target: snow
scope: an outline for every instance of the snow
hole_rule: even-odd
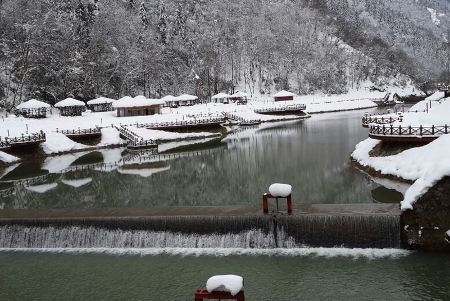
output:
[[[0,161],[2,161],[6,163],[13,163],[21,160],[20,159],[20,158],[10,155],[4,152],[0,151]]]
[[[433,141],[423,146],[412,148],[404,151],[396,155],[381,157],[370,157],[369,152],[381,141],[369,138],[357,144],[351,156],[355,160],[361,165],[370,167],[384,175],[392,175],[407,180],[414,181],[413,185],[406,190],[404,198],[401,204],[401,210],[413,209],[413,204],[438,181],[446,176],[450,176],[450,157],[447,152],[450,147],[450,135],[443,135]],[[405,113],[402,121],[397,120],[393,124],[394,127],[399,126],[432,126],[430,125],[442,126],[450,123],[450,117],[448,113],[450,109],[450,99],[445,99],[440,102],[430,100],[426,103],[432,103],[431,108],[426,112],[415,113],[411,112]]]
[[[44,193],[52,189],[56,188],[58,184],[56,183],[52,183],[50,184],[46,184],[31,186],[26,186],[25,188],[28,190],[39,193]]]
[[[145,178],[149,177],[154,174],[157,173],[168,170],[170,169],[170,165],[165,167],[159,168],[138,168],[134,169],[121,167],[117,169],[118,172],[122,174],[134,175],[138,175]]]
[[[86,179],[69,180],[65,180],[67,179],[62,180],[62,184],[63,183],[70,186],[77,188],[85,185],[91,182],[92,180],[92,178],[84,178]]]
[[[136,107],[140,107],[156,105],[162,105],[166,102],[160,99],[148,99],[142,96],[138,96],[134,98],[133,98],[129,96],[125,96],[116,101],[112,104],[113,108],[117,108]]]
[[[213,276],[208,279],[206,284],[206,288],[208,292],[219,291],[230,292],[234,296],[242,290],[243,286],[243,277],[235,275],[216,275],[218,276]]]
[[[77,143],[61,134],[61,130],[74,130],[100,127],[102,134],[101,142],[95,147],[104,147],[122,145],[126,142],[120,138],[116,127],[123,125],[131,126],[137,123],[155,123],[185,121],[193,121],[222,116],[223,113],[230,113],[248,120],[260,120],[264,122],[272,122],[282,120],[288,120],[301,117],[290,115],[282,116],[257,114],[253,110],[261,108],[276,108],[293,105],[306,104],[306,112],[315,113],[373,107],[377,106],[370,99],[384,97],[384,93],[364,91],[354,91],[348,94],[332,96],[320,95],[296,96],[293,101],[274,102],[271,97],[259,98],[249,101],[247,105],[213,103],[199,104],[188,106],[183,106],[175,109],[166,107],[161,109],[161,114],[143,116],[117,117],[115,112],[98,112],[84,113],[80,116],[61,116],[57,114],[49,115],[44,119],[28,119],[10,114],[0,119],[0,137],[16,137],[30,133],[36,133],[42,130],[46,135],[46,142],[41,144],[45,153],[50,155],[65,152],[92,150],[92,146]],[[202,139],[215,137],[219,135],[208,132],[192,133],[181,133],[147,129],[134,127],[133,129],[147,139],[167,141],[176,141],[188,139]],[[161,100],[149,100],[142,96],[134,98],[127,96],[113,103],[113,106],[127,100],[126,107],[133,103],[139,105],[150,102],[165,103]],[[18,159],[0,152],[0,161],[10,163]]]
[[[275,197],[285,197],[289,196],[292,192],[292,186],[288,184],[285,184],[275,183],[271,185],[270,184],[269,190],[270,194]]]
[[[244,92],[239,91],[231,95],[231,97],[247,97],[251,96],[249,94]]]
[[[440,20],[438,19],[438,15],[435,9],[429,8],[427,6],[427,10],[430,12],[432,21],[436,26],[439,26],[440,24]]]
[[[54,105],[56,107],[62,107],[79,106],[85,106],[85,103],[81,101],[71,98],[67,98],[59,102]]]
[[[284,97],[295,96],[295,94],[294,93],[283,90],[281,91],[277,92],[279,93],[274,94],[274,97]]]
[[[187,94],[183,94],[181,95],[180,95],[176,98],[179,100],[186,101],[199,99],[197,98],[199,97],[191,95]]]
[[[34,109],[45,108],[49,108],[50,106],[50,105],[41,101],[39,101],[35,99],[31,99],[27,101],[23,103],[22,103],[15,108],[20,109]]]
[[[164,97],[160,99],[166,102],[177,101],[178,99],[178,98],[172,95],[166,95],[168,96],[164,96]]]
[[[231,95],[224,93],[219,93],[217,94],[212,96],[211,99],[217,99],[226,98],[230,98],[231,96]]]
[[[99,98],[88,101],[87,104],[90,105],[101,104],[112,103],[116,101],[116,100],[110,98],[100,97]]]

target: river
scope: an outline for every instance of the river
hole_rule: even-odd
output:
[[[384,187],[385,201],[392,201],[389,192],[391,188],[406,189],[403,184],[371,178],[349,164],[349,156],[356,143],[367,137],[367,130],[361,127],[362,110],[318,115],[303,121],[267,124],[238,130],[221,141],[211,141],[202,145],[193,145],[159,155],[147,154],[132,156],[122,149],[96,153],[48,158],[45,162],[34,162],[12,168],[2,175],[3,191],[0,202],[4,209],[48,208],[150,207],[156,205],[247,205],[261,202],[261,196],[273,182],[288,183],[293,186],[293,203],[372,203],[373,190]],[[236,274],[244,277],[246,300],[449,300],[450,256],[445,254],[419,253],[395,249],[290,248],[282,249],[157,248],[140,249],[82,248],[0,249],[0,282],[1,300],[193,300],[195,289],[205,287],[206,280],[215,274]],[[23,181],[11,187],[5,187],[14,180]]]

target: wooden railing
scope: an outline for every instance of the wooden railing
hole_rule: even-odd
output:
[[[369,130],[369,135],[378,136],[404,137],[437,137],[449,133],[449,128],[447,125],[441,126],[435,126],[433,125],[429,127],[422,126],[422,125],[415,127],[410,126],[404,127],[400,126],[402,125],[394,127],[392,124],[388,126],[384,125],[370,125]]]
[[[257,113],[264,113],[281,112],[298,111],[302,110],[306,110],[306,104],[296,104],[298,105],[293,105],[281,107],[262,108],[258,109],[254,109],[254,112]]]
[[[0,149],[4,149],[23,144],[39,143],[44,142],[46,141],[46,137],[45,132],[41,131],[37,133],[27,134],[23,134],[20,136],[11,138],[7,137],[3,138],[3,140],[0,136]]]
[[[120,126],[122,127],[118,128],[119,131],[122,136],[126,138],[127,142],[127,147],[139,148],[140,147],[152,147],[157,146],[157,145],[156,141],[152,139],[148,139],[144,140],[143,137],[139,136],[139,135],[132,131],[127,127],[125,126]]]
[[[154,129],[172,127],[179,127],[207,125],[214,125],[219,124],[224,122],[224,118],[220,117],[215,117],[217,118],[211,118],[195,120],[187,120],[175,121],[152,123],[137,123],[132,125],[141,128]]]
[[[83,129],[78,128],[78,130],[58,130],[58,127],[56,130],[57,133],[61,133],[69,137],[72,136],[84,135],[88,135],[101,134],[101,128],[97,126],[93,128]]]
[[[246,119],[242,117],[229,113],[224,113],[225,118],[227,118],[227,119],[241,123],[248,124],[254,124],[261,123],[261,120],[259,119]]]
[[[387,117],[382,117],[384,116],[379,117],[379,115],[374,115],[376,116],[363,116],[362,119],[362,124],[363,126],[367,126],[371,123],[382,124],[389,124],[394,122],[400,118],[398,117],[391,117],[393,116]]]

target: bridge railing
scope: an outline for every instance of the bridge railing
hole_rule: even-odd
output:
[[[0,136],[0,148],[8,148],[15,145],[44,142],[46,141],[46,137],[45,132],[41,131],[37,133],[26,134],[22,134],[21,136],[9,138],[10,137],[4,137],[3,140]]]
[[[156,141],[152,139],[145,139],[134,132],[127,127],[122,125],[122,126],[118,129],[121,135],[126,138],[127,142],[127,146],[136,147],[153,146],[157,145]]]
[[[292,105],[281,107],[264,108],[254,109],[253,111],[256,113],[260,113],[279,112],[286,112],[293,111],[306,110],[306,104],[298,104],[296,105]]]
[[[101,132],[101,128],[97,126],[93,128],[82,129],[78,128],[77,130],[74,129],[70,130],[58,130],[58,127],[56,130],[57,133],[61,133],[67,136],[84,135],[100,134]]]
[[[401,126],[395,127],[392,125],[376,125],[372,124],[369,128],[369,135],[384,136],[393,136],[391,137],[399,136],[397,137],[406,136],[411,136],[420,137],[424,136],[431,137],[437,137],[441,135],[447,134],[449,133],[449,129],[448,125],[441,126],[437,126],[433,125],[428,127],[420,125],[415,127],[409,126],[403,127]]]
[[[394,122],[398,120],[399,119],[398,115],[397,117],[388,116],[390,117],[385,116],[387,117],[380,116],[382,117],[376,116],[363,116],[362,119],[362,124],[363,126],[367,126],[371,123],[382,124],[389,124]]]
[[[174,121],[149,123],[137,123],[132,125],[140,128],[155,129],[159,128],[176,127],[191,126],[208,125],[219,124],[224,122],[224,118],[219,117],[215,117],[217,118],[214,118],[187,120]]]
[[[246,119],[244,118],[231,113],[224,113],[225,118],[229,119],[230,120],[236,121],[240,123],[246,123],[248,124],[259,123],[262,121],[259,119]]]

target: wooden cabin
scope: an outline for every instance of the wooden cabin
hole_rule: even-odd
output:
[[[164,106],[173,108],[177,108],[179,105],[179,101],[177,97],[170,95],[168,95],[160,99],[165,102]]]
[[[17,106],[16,109],[20,111],[20,112],[24,117],[31,118],[45,118],[48,110],[50,109],[50,105],[41,101],[39,101],[35,99],[30,99],[30,100],[23,103]]]
[[[112,107],[117,110],[117,117],[142,116],[152,115],[156,114],[160,114],[161,110],[161,106],[166,103],[160,99],[149,99],[142,97],[137,97],[133,98],[128,96],[126,96],[116,101],[112,105]]]
[[[182,95],[176,97],[178,100],[180,106],[187,106],[194,105],[198,99],[198,97],[193,95],[186,94],[182,94]]]
[[[240,104],[247,104],[248,98],[250,95],[244,92],[241,92],[239,91],[231,95],[230,100],[231,98],[231,101],[239,105]]]
[[[81,116],[82,114],[86,109],[85,103],[81,101],[71,98],[67,98],[55,104],[55,107],[59,109],[60,111],[61,116]]]
[[[292,101],[295,95],[296,94],[283,90],[275,94],[274,97],[275,102],[280,101]]]

